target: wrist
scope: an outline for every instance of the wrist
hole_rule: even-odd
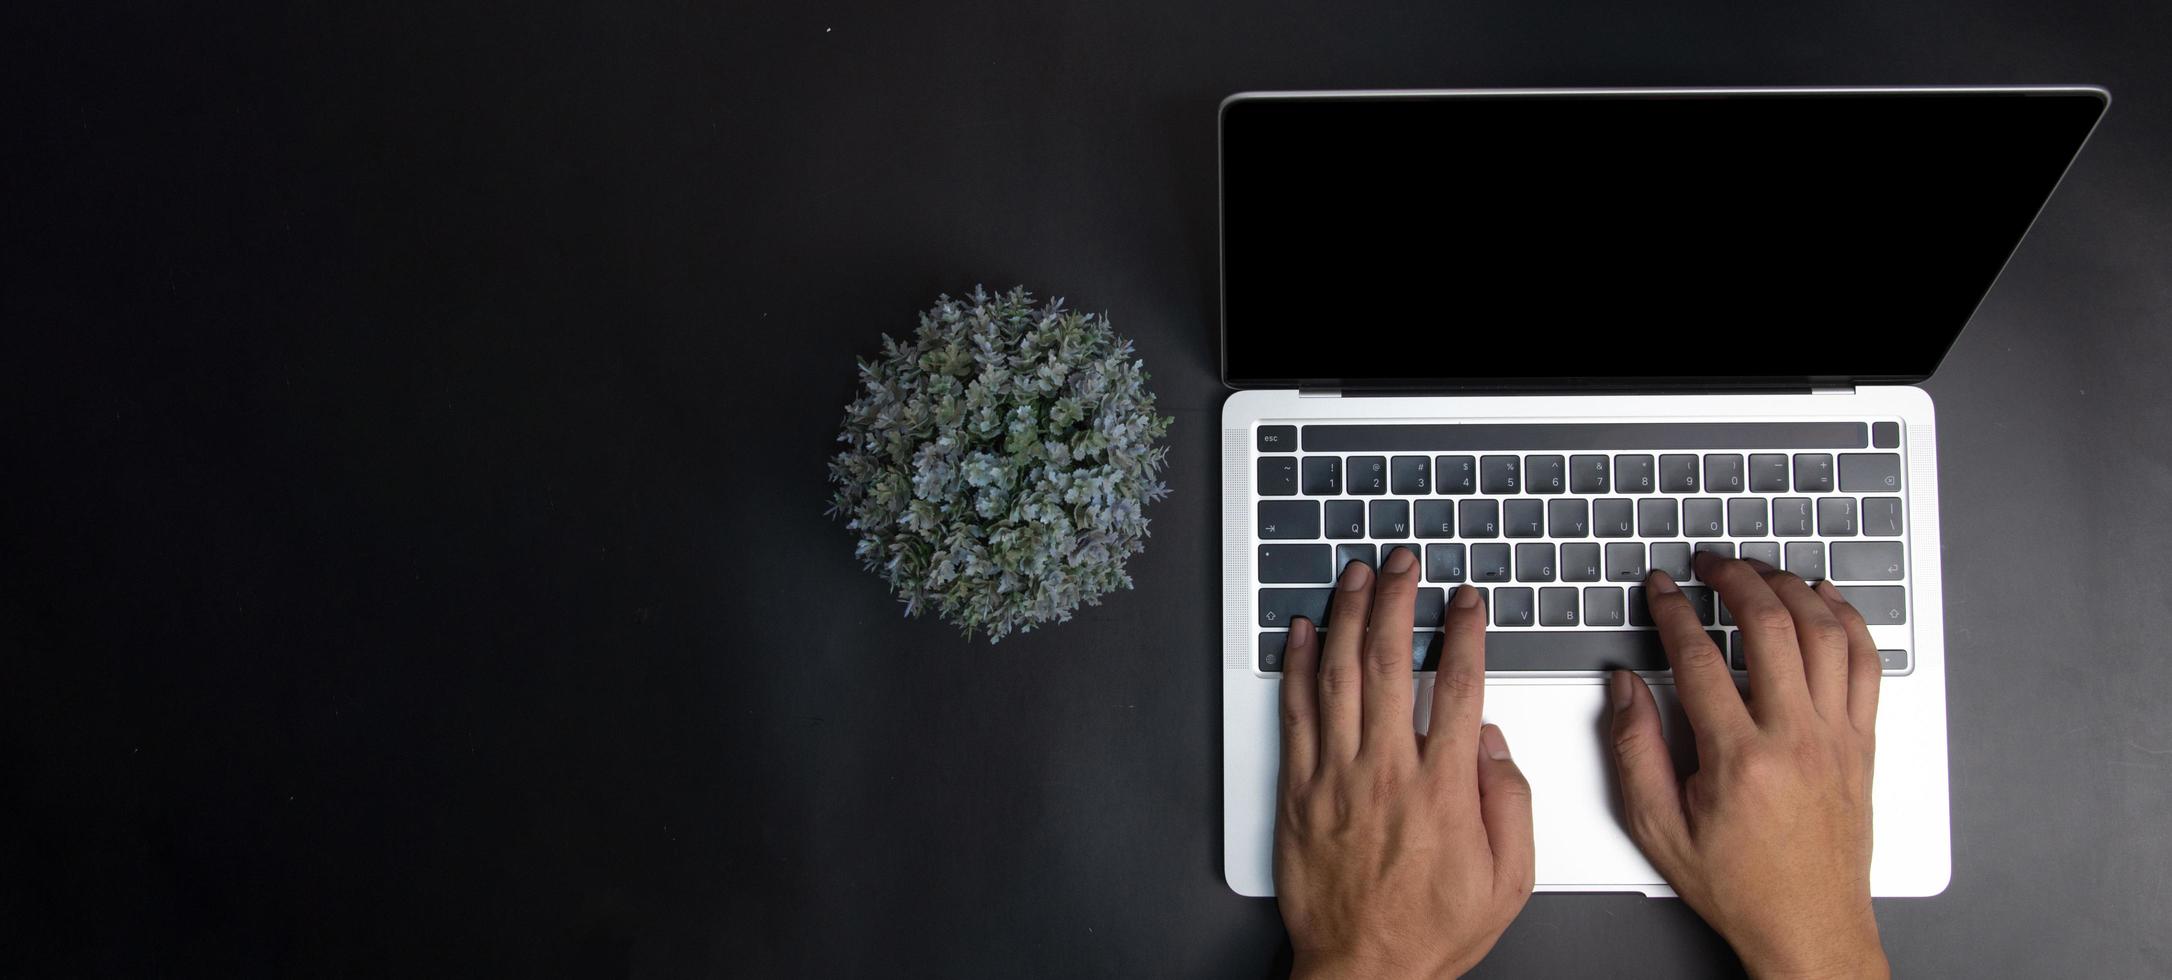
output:
[[[1891,975],[1874,920],[1866,915],[1864,924],[1842,935],[1828,934],[1814,945],[1805,944],[1797,948],[1760,949],[1743,944],[1735,945],[1747,973],[1757,980],[1883,980]]]
[[[1312,950],[1294,952],[1290,977],[1294,980],[1372,980],[1376,978],[1425,978],[1460,975],[1461,970],[1434,970],[1378,956],[1339,951]]]

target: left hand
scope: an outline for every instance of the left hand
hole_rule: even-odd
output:
[[[1485,611],[1474,588],[1458,588],[1446,612],[1446,649],[1437,673],[1428,736],[1414,731],[1412,644],[1418,565],[1406,550],[1394,549],[1377,575],[1360,562],[1347,566],[1335,592],[1325,644],[1309,620],[1292,623],[1281,689],[1282,747],[1273,875],[1295,956],[1293,976],[1444,976],[1466,972],[1486,954],[1527,900],[1535,882],[1530,789],[1496,726],[1483,725]]]

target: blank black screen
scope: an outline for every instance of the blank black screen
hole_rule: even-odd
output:
[[[1912,381],[1928,376],[1964,325],[2103,110],[2095,92],[1253,98],[1228,102],[1222,120],[1224,374],[1232,384],[1363,384]]]

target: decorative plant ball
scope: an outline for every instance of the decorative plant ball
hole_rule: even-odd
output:
[[[881,356],[858,362],[864,390],[847,409],[838,440],[849,447],[830,460],[831,513],[858,535],[856,556],[887,581],[910,617],[931,610],[970,637],[984,631],[992,644],[1013,632],[1064,620],[1114,589],[1133,587],[1124,563],[1143,549],[1149,532],[1145,506],[1169,494],[1160,479],[1167,448],[1157,445],[1172,419],[1157,416],[1147,374],[1129,341],[1115,334],[1106,317],[1066,310],[1060,297],[1039,307],[1022,286],[993,297],[977,286],[967,298],[939,297],[907,342],[884,335]]]

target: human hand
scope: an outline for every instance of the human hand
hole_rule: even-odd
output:
[[[1482,959],[1527,900],[1535,881],[1530,791],[1497,727],[1480,725],[1484,690],[1484,611],[1475,588],[1459,588],[1445,613],[1445,653],[1438,667],[1428,736],[1414,732],[1412,648],[1416,561],[1405,549],[1392,549],[1379,574],[1355,561],[1343,569],[1324,642],[1309,620],[1292,623],[1281,688],[1282,746],[1273,875],[1294,952],[1293,976],[1440,976],[1461,973]]]
[[[1872,850],[1871,795],[1874,726],[1882,663],[1864,621],[1829,582],[1812,589],[1800,578],[1759,563],[1698,554],[1697,577],[1714,587],[1744,634],[1750,697],[1739,694],[1724,654],[1711,642],[1691,605],[1664,572],[1651,572],[1644,589],[1674,672],[1677,693],[1694,735],[1699,768],[1685,780],[1678,776],[1666,746],[1654,697],[1640,676],[1619,670],[1610,677],[1614,746],[1630,836],[1678,894],[1731,944],[1753,976],[1886,977],[1888,971],[1872,911],[1868,876]]]

